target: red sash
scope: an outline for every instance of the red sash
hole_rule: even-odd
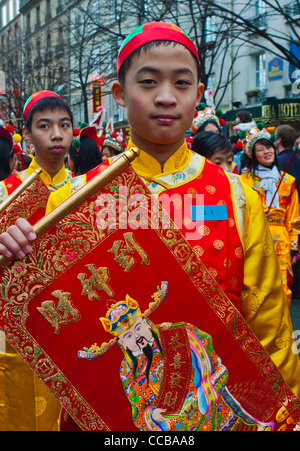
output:
[[[228,371],[227,389],[234,402],[234,407],[241,405],[244,412],[258,423],[272,424],[275,429],[284,428],[290,431],[300,419],[300,401],[283,381],[277,369],[238,311],[211,276],[177,228],[163,229],[160,221],[158,227],[152,227],[157,217],[149,214],[150,205],[153,201],[147,189],[130,167],[105,187],[100,195],[95,195],[49,231],[35,243],[32,254],[21,261],[13,261],[0,271],[0,325],[10,342],[83,430],[135,430],[132,404],[140,394],[132,393],[130,389],[125,394],[120,377],[120,368],[124,355],[115,339],[99,321],[117,304],[129,296],[138,303],[141,314],[149,319],[154,326],[166,322],[174,324],[181,322],[188,323],[211,336],[213,341],[210,345]],[[125,210],[120,203],[127,201],[121,195],[121,186],[126,186],[129,193],[138,193],[150,202],[127,202]],[[91,360],[78,358],[78,352],[96,343],[101,351],[98,357]],[[219,381],[216,374],[208,387],[205,380],[199,382],[205,394],[211,384],[217,392]],[[168,294],[161,300],[158,288],[164,280],[168,282]],[[127,210],[127,220],[123,215],[121,223],[113,223],[113,212],[122,213]],[[135,320],[134,313],[129,317],[124,316],[118,327]],[[162,211],[153,203],[150,210],[162,218]],[[103,219],[110,214],[110,228],[104,228]],[[231,425],[230,429],[244,425],[240,411],[238,424]],[[115,198],[119,202],[115,206],[108,201]],[[159,393],[159,376],[156,387]],[[188,420],[183,418],[183,428]],[[103,194],[107,202],[103,204]]]
[[[208,221],[204,220],[203,224],[199,228],[199,233],[194,238],[189,227],[191,216],[183,216],[189,212],[183,210],[179,203],[182,213],[182,224],[181,231],[192,246],[194,251],[205,264],[206,268],[210,271],[211,276],[214,277],[222,289],[238,309],[240,309],[240,297],[243,286],[244,266],[244,255],[243,248],[237,228],[232,200],[231,185],[223,170],[216,171],[216,166],[206,159],[204,167],[200,175],[195,179],[181,186],[163,192],[160,197],[167,196],[174,200],[170,202],[170,216],[176,222],[175,218],[178,214],[178,199],[184,199],[184,196],[189,196],[193,205],[196,205],[197,195],[203,195],[204,204],[214,206],[225,205],[227,209],[228,219],[224,220],[212,220]],[[179,197],[176,199],[176,193]]]
[[[3,180],[3,182],[6,188],[8,195],[10,195],[17,187],[21,185],[23,181],[22,180],[20,177],[19,173],[17,173],[9,176],[7,179]]]

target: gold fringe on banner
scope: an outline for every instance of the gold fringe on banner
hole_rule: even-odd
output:
[[[140,154],[137,148],[131,148],[126,151],[104,171],[93,178],[85,185],[73,194],[55,209],[45,216],[33,226],[38,239],[39,238],[55,225],[78,207],[111,181],[118,175],[129,167],[131,162]],[[8,258],[8,257],[1,255],[0,258],[0,267],[6,265],[13,257]]]
[[[42,172],[42,168],[38,168],[15,190],[14,190],[12,194],[0,204],[0,214],[7,208],[25,191],[38,177]]]

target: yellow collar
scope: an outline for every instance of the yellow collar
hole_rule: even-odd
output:
[[[51,177],[42,167],[43,171],[40,175],[40,177],[46,186],[56,188],[56,185],[58,185],[65,181],[67,174],[65,167],[65,165],[63,165],[60,171],[52,178]],[[30,165],[26,171],[28,175],[31,175],[36,169],[40,168],[35,159],[34,157]]]
[[[138,157],[132,162],[132,166],[137,173],[139,175],[143,177],[148,181],[153,181],[159,176],[173,173],[178,172],[186,167],[190,161],[191,157],[191,152],[187,146],[186,141],[184,141],[183,145],[166,161],[163,168],[163,173],[162,171],[160,163],[153,157],[146,152],[139,148],[140,152]],[[130,140],[127,147],[128,149],[131,147],[138,147]]]

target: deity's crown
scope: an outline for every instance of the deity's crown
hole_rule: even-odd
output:
[[[110,333],[116,337],[130,328],[139,317],[148,317],[160,304],[164,299],[167,293],[167,283],[162,281],[161,288],[151,296],[155,300],[149,304],[149,307],[143,314],[137,301],[136,301],[128,295],[126,295],[125,300],[116,303],[108,310],[105,316],[100,318],[102,324],[105,331]]]

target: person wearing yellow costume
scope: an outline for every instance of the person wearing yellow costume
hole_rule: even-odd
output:
[[[276,161],[275,147],[271,139],[271,135],[265,130],[260,130],[256,129],[256,133],[252,134],[247,144],[247,153],[251,161],[251,167],[250,171],[242,175],[243,181],[259,194],[266,214],[272,237],[279,263],[288,306],[290,307],[292,298],[292,293],[289,286],[289,276],[292,272],[292,265],[295,261],[298,250],[298,233],[292,228],[291,224],[299,215],[299,201],[295,178],[288,174],[279,171]]]
[[[71,111],[64,100],[51,91],[39,91],[29,98],[24,109],[24,118],[25,126],[23,130],[23,135],[29,143],[34,145],[35,151],[35,157],[27,169],[11,176],[2,182],[0,188],[0,202],[6,199],[8,195],[12,192],[36,170],[41,167],[43,171],[40,176],[45,185],[52,191],[59,189],[71,179],[72,173],[65,169],[64,158],[70,147],[73,136],[73,120]],[[61,407],[55,398],[16,352],[0,330],[0,431],[49,431],[58,430],[58,423]],[[21,251],[19,255],[20,259],[25,253]]]
[[[214,220],[203,232],[201,239],[188,239],[184,224],[182,232],[213,277],[232,302],[242,313],[247,322],[277,366],[283,377],[296,395],[300,396],[300,364],[298,355],[292,353],[292,325],[286,301],[278,263],[270,233],[259,196],[235,174],[227,173],[213,163],[189,149],[185,140],[185,134],[193,119],[195,109],[200,102],[204,87],[199,81],[199,63],[197,51],[189,37],[176,26],[163,23],[144,24],[128,36],[120,50],[117,62],[118,81],[113,83],[112,92],[116,103],[126,109],[131,129],[131,139],[126,148],[137,147],[141,153],[132,163],[133,168],[152,193],[157,196],[176,193],[192,195],[205,192],[205,204],[217,206],[226,204],[229,219]],[[14,227],[16,250],[21,249],[33,239],[29,235],[33,230],[26,221],[20,219]],[[72,193],[72,186],[70,182],[64,187],[49,196],[48,212]],[[0,253],[5,254],[9,249],[9,237],[5,233],[0,236]],[[113,160],[111,159],[94,170],[94,174],[105,169]],[[85,180],[80,178],[77,185],[84,184]],[[169,213],[173,216],[174,210]]]

